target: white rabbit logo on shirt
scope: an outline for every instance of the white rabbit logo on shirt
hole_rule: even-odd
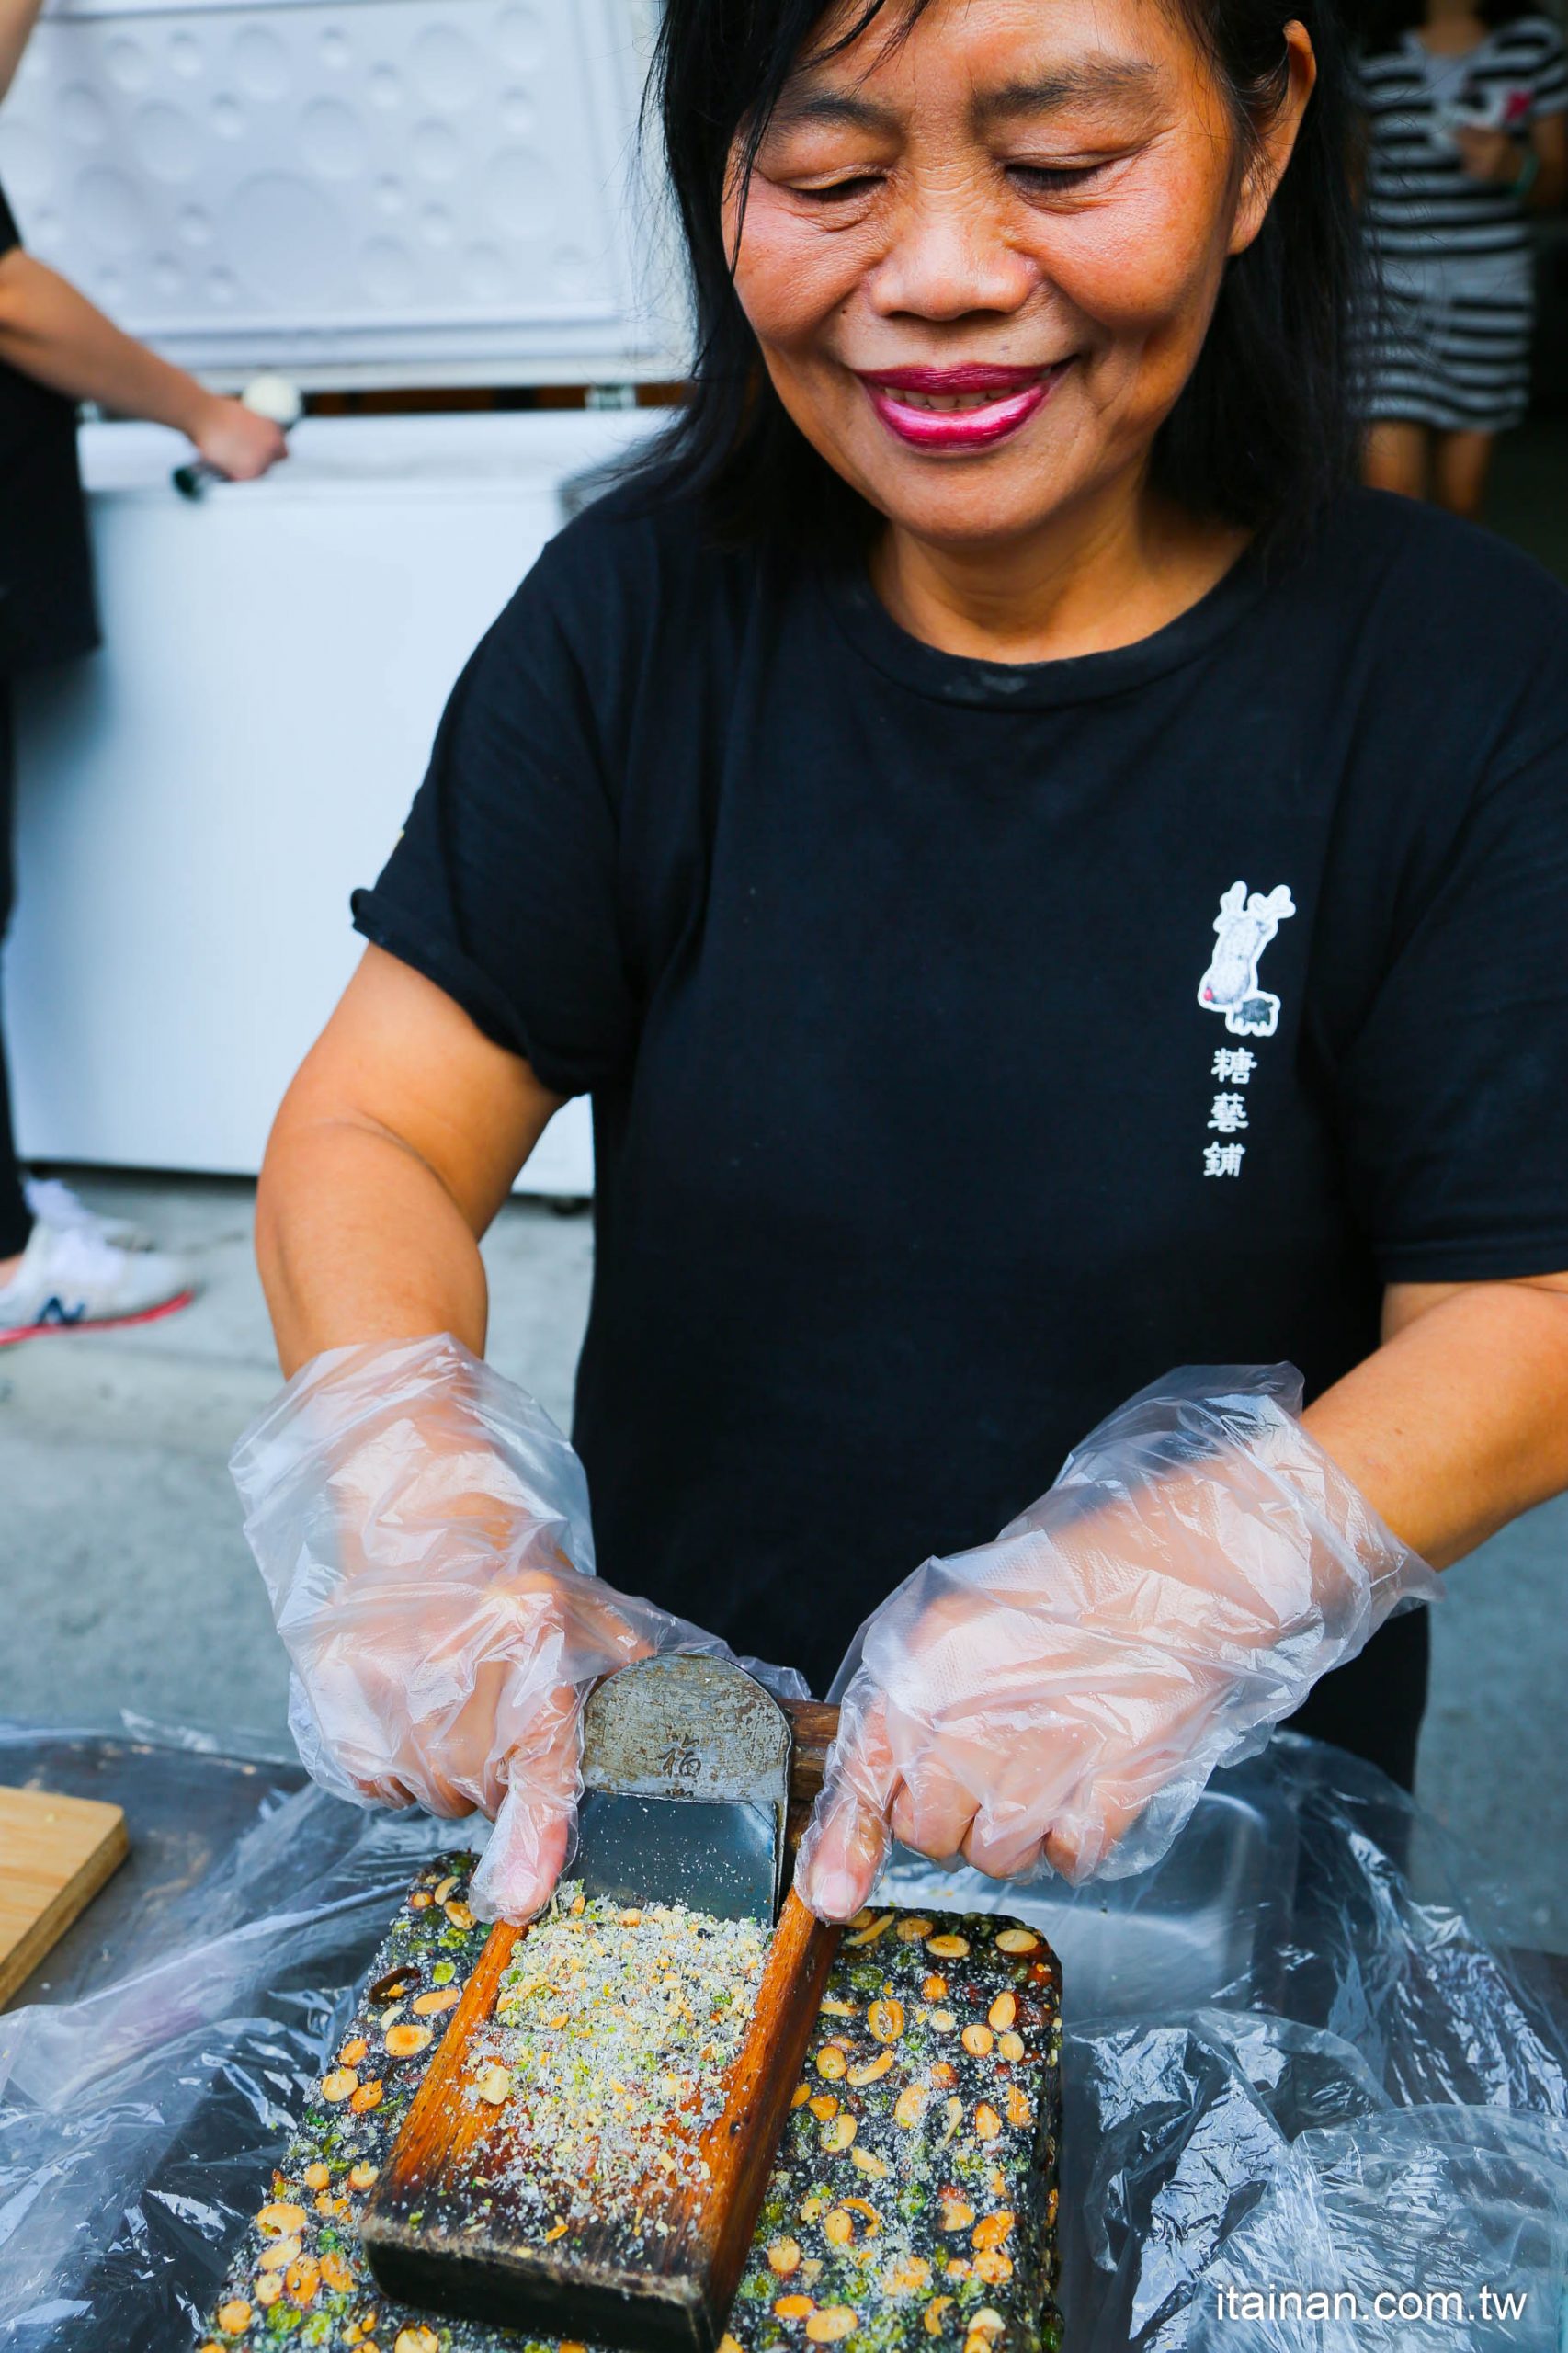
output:
[[[1223,1014],[1227,1029],[1232,1035],[1267,1037],[1276,1033],[1281,999],[1258,987],[1257,968],[1262,954],[1283,921],[1297,913],[1290,889],[1282,884],[1265,895],[1256,891],[1249,895],[1244,881],[1238,881],[1221,894],[1220,914],[1213,926],[1218,944],[1198,987],[1198,1003],[1206,1009]]]

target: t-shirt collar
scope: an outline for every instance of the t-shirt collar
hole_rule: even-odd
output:
[[[1050,708],[1128,692],[1199,657],[1256,602],[1267,585],[1267,570],[1255,547],[1249,547],[1204,597],[1151,635],[1121,648],[1045,662],[1005,665],[949,654],[916,639],[893,620],[877,594],[862,556],[823,564],[818,574],[820,589],[853,647],[884,675],[935,700],[997,710]]]

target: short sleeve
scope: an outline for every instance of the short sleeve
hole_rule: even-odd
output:
[[[1352,1199],[1369,1229],[1384,1280],[1460,1281],[1526,1276],[1568,1269],[1568,641],[1560,644],[1554,721],[1517,732],[1499,775],[1478,793],[1443,874],[1379,989],[1370,1014],[1341,1069],[1341,1102]]]
[[[617,832],[610,775],[595,718],[594,695],[571,646],[562,605],[572,600],[571,569],[553,543],[472,657],[450,698],[404,831],[373,889],[355,893],[354,924],[366,938],[441,986],[494,1041],[527,1059],[545,1086],[564,1096],[593,1090],[622,1069],[633,1048],[636,1015],[620,947],[617,908]]]

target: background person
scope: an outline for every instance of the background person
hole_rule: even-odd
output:
[[[1368,136],[1364,216],[1380,286],[1364,327],[1365,413],[1370,424],[1366,478],[1376,486],[1436,500],[1461,516],[1480,515],[1494,437],[1524,419],[1536,301],[1530,215],[1555,209],[1568,185],[1568,60],[1559,30],[1547,17],[1512,0],[1376,0],[1358,71]]]
[[[1519,555],[1413,503],[1358,491],[1343,349],[1353,245],[1345,79],[1331,12],[1279,0],[932,0],[926,7],[672,0],[665,17],[665,140],[695,273],[701,356],[693,401],[655,471],[584,514],[550,546],[459,681],[402,840],[355,916],[370,947],[276,1122],[258,1201],[258,1250],[289,1386],[236,1458],[248,1522],[297,1677],[293,1718],[313,1770],[366,1798],[502,1810],[483,1893],[514,1918],[540,1902],[565,1851],[579,1697],[596,1672],[687,1636],[662,1608],[827,1684],[853,1636],[845,1730],[803,1882],[824,1914],[856,1908],[888,1831],[998,1871],[1148,1859],[1211,1769],[1288,1717],[1411,1779],[1425,1690],[1429,1573],[1568,1482],[1568,598]],[[597,1115],[597,1274],[574,1426],[587,1483],[522,1398],[482,1362],[488,1304],[479,1240],[556,1108],[585,1091]]]
[[[282,432],[121,333],[73,286],[23,250],[15,221],[0,190],[0,939],[15,903],[12,680],[25,671],[86,654],[98,642],[86,525],[76,453],[76,404],[87,399],[118,415],[166,424],[187,434],[205,459],[234,480],[257,477],[286,453]],[[62,1185],[28,1188],[19,1165],[0,1032],[0,1346],[45,1331],[134,1320],[180,1305],[190,1296],[188,1273],[178,1260],[136,1245],[141,1236],[92,1217]],[[0,97],[8,88],[37,10],[0,6]]]

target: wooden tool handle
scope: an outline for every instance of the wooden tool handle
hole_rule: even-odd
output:
[[[718,2336],[742,2274],[773,2162],[843,1929],[818,1922],[791,1889],[786,1895],[756,2001],[753,2023],[732,2076],[726,2108],[703,2143],[712,2174],[707,2216],[706,2294],[713,2337]]]
[[[608,2210],[563,2249],[517,2210],[506,2184],[512,2158],[498,2152],[526,2148],[528,2119],[469,2096],[472,2040],[493,2015],[504,1971],[528,1932],[497,1925],[462,1993],[361,2219],[361,2239],[374,2274],[386,2290],[444,2309],[609,2343],[682,2353],[708,2353],[715,2346],[749,2248],[758,2209],[841,1931],[816,1921],[790,1890],[772,1938],[743,2045],[726,2077],[722,2108],[703,2136],[708,2187],[699,2195],[652,2168],[638,2196],[633,2234]],[[794,1736],[788,1824],[791,1858],[820,1786],[838,1711],[813,1701],[788,1704]],[[658,2216],[662,2253],[651,2256],[641,2235],[645,2212]]]
[[[794,1733],[787,1831],[790,1870],[812,1806],[823,1784],[827,1751],[837,1731],[840,1712],[836,1706],[812,1700],[792,1700],[783,1703],[791,1720]]]

